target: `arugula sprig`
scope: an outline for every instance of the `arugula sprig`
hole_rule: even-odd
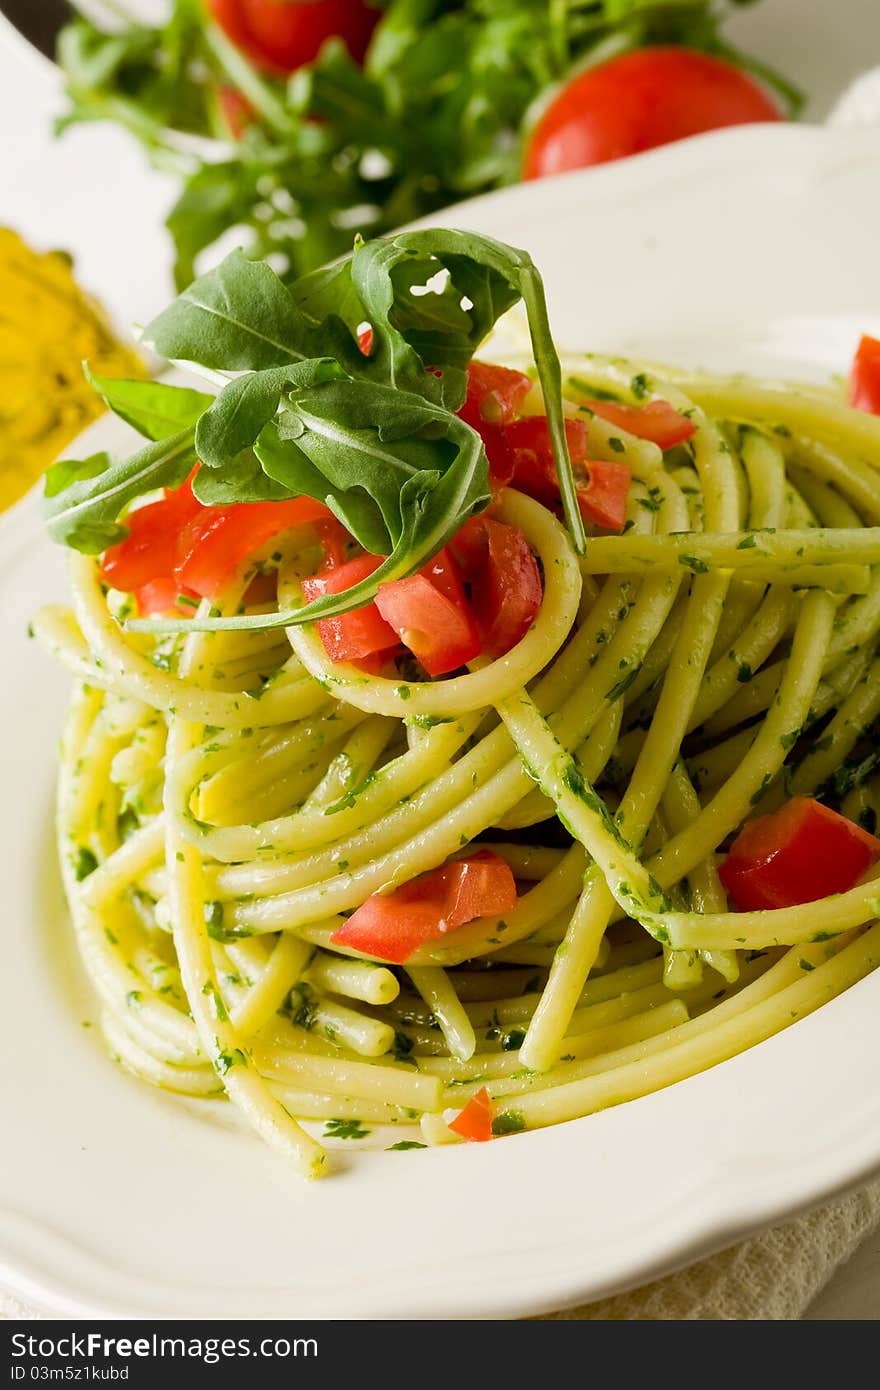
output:
[[[750,69],[775,88],[794,115],[800,98],[789,84],[725,43],[725,21],[748,0],[396,0],[374,0],[382,12],[363,65],[353,62],[341,41],[327,42],[315,61],[286,79],[259,72],[219,31],[203,0],[170,0],[165,21],[152,29],[127,16],[123,0],[105,0],[109,22],[97,25],[80,16],[63,30],[57,54],[67,82],[68,109],[58,128],[82,121],[112,119],[141,141],[157,164],[178,172],[184,187],[166,223],[176,249],[175,279],[180,289],[194,278],[198,256],[233,226],[245,228],[249,255],[272,254],[289,281],[344,252],[355,230],[371,238],[470,196],[517,181],[520,175],[524,141],[543,102],[576,71],[632,48],[653,44],[676,44],[711,52]],[[231,140],[217,94],[230,87],[245,96],[253,117],[240,139]],[[210,158],[179,138],[179,132],[216,138]]]
[[[381,583],[418,571],[489,500],[488,465],[480,436],[455,414],[465,400],[468,362],[501,315],[521,299],[525,307],[554,450],[566,520],[577,550],[583,551],[585,539],[565,436],[559,360],[553,343],[541,277],[527,253],[485,237],[458,231],[424,229],[358,245],[346,259],[287,288],[268,266],[234,252],[215,270],[197,280],[145,329],[145,338],[163,357],[233,376],[216,397],[162,383],[93,380],[110,407],[152,441],[124,462],[112,463],[106,455],[54,465],[47,476],[45,514],[53,540],[94,554],[126,535],[122,515],[134,500],[161,487],[178,486],[200,460],[193,490],[203,503],[226,504],[308,496],[325,503],[366,550],[387,557],[372,576],[342,594],[324,596],[295,612],[188,620],[130,620],[131,627],[156,632],[202,629],[269,628],[337,615],[370,601]],[[371,355],[360,352],[356,330],[366,320],[374,329]]]

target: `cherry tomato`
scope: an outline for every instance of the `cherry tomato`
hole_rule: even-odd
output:
[[[327,39],[337,36],[343,40],[353,59],[362,60],[379,16],[379,10],[359,0],[207,0],[208,9],[231,41],[259,66],[271,72],[288,74],[313,61]]]
[[[564,86],[541,116],[527,143],[523,172],[525,179],[535,179],[620,158],[709,130],[737,124],[781,120],[779,108],[747,73],[716,57],[684,48],[654,47],[631,51],[580,73]]]
[[[794,906],[848,890],[856,885],[868,868],[880,857],[880,841],[853,822],[815,800],[796,796],[774,813],[746,823],[718,871],[723,884],[738,908],[746,911]]]

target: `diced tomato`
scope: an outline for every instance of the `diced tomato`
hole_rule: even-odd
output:
[[[456,561],[448,549],[443,549],[418,573],[410,577],[380,585],[375,602],[381,615],[431,676],[439,676],[466,664],[480,654],[481,646],[476,624],[469,608]]]
[[[358,334],[357,339],[359,348],[362,354],[369,357],[372,351],[374,335],[372,326],[367,326]]]
[[[486,1088],[482,1087],[456,1116],[448,1120],[448,1128],[465,1140],[479,1142],[489,1141],[493,1137],[492,1124],[493,1120],[491,1102]]]
[[[192,492],[190,479],[180,487],[167,491],[162,499],[132,511],[126,519],[130,535],[104,553],[101,570],[101,577],[116,589],[130,592],[140,589],[154,579],[171,577],[176,563],[178,538],[181,531],[202,509]]]
[[[328,656],[334,661],[356,662],[385,653],[398,646],[398,635],[381,616],[375,602],[371,602],[346,614],[318,620],[317,627]],[[365,554],[343,564],[325,566],[314,575],[303,582],[303,593],[307,600],[311,601],[325,594],[340,594],[373,574],[383,561],[383,557]]]
[[[618,400],[587,400],[586,404],[595,416],[599,416],[640,439],[649,439],[661,449],[669,449],[696,434],[696,425],[666,400],[650,400],[646,406],[626,406]]]
[[[529,377],[515,370],[474,360],[468,366],[468,383],[466,400],[458,414],[479,433],[485,425],[496,426],[511,423],[517,416],[533,385]]]
[[[664,451],[690,439],[696,431],[696,425],[664,400],[655,400],[641,406],[603,400],[590,400],[585,403],[593,413],[635,436],[654,442]]]
[[[236,88],[227,84],[221,84],[217,90],[217,101],[221,118],[231,139],[237,141],[242,138],[248,126],[253,123],[256,115],[255,109],[245,96]]]
[[[513,875],[507,863],[493,851],[482,850],[463,858],[449,863],[401,886],[390,893],[373,895],[332,934],[331,941],[379,959],[403,964],[423,945],[477,918],[500,915],[516,907],[517,896]]]
[[[503,428],[505,442],[512,455],[512,485],[538,500],[552,506],[559,501],[559,487],[548,422],[545,416],[532,416],[515,421]],[[585,463],[587,451],[587,424],[581,419],[565,419],[565,433],[572,465],[575,471]]]
[[[861,339],[852,366],[849,381],[849,402],[854,408],[870,413],[880,415],[880,340],[864,334]]]
[[[172,578],[157,578],[133,590],[139,616],[144,617],[159,616],[173,612],[178,616],[190,616],[193,611],[193,606],[179,603],[181,597],[197,600],[197,596],[193,594],[181,593],[181,586]]]
[[[453,540],[451,549],[460,557],[471,594],[471,605],[483,650],[494,658],[504,655],[521,640],[533,623],[543,599],[543,590],[537,562],[521,529],[496,521],[484,513],[469,521]]]
[[[177,540],[174,574],[181,585],[205,597],[215,597],[249,556],[282,531],[308,523],[332,521],[332,516],[324,505],[305,496],[288,501],[241,503],[226,507],[205,507],[188,522]]]
[[[747,911],[794,906],[851,889],[880,857],[880,841],[853,822],[815,800],[796,796],[775,812],[747,823],[736,839],[718,871],[723,884],[738,908]]]
[[[578,505],[584,520],[608,530],[621,531],[625,523],[627,500],[632,477],[630,468],[623,464],[598,460],[591,460],[584,465],[589,482],[577,484]]]

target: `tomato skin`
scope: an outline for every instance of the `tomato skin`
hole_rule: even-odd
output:
[[[600,460],[591,460],[584,465],[588,478],[587,483],[577,483],[577,500],[583,519],[607,530],[621,532],[625,524],[627,501],[632,477],[631,470],[627,465]]]
[[[167,490],[163,498],[132,511],[126,519],[129,535],[122,541],[106,550],[102,560],[101,577],[116,589],[132,592],[159,578],[171,578],[176,563],[178,538],[181,531],[202,508],[193,494],[190,479],[176,490]]]
[[[468,606],[457,564],[452,554],[444,548],[418,573],[405,579],[381,585],[375,599],[377,610],[432,677],[443,675],[464,665],[480,654],[481,644],[476,624]]]
[[[513,875],[506,861],[492,851],[482,850],[447,864],[401,886],[389,894],[374,894],[333,933],[331,942],[349,947],[369,956],[399,964],[405,963],[419,947],[479,917],[495,916],[511,911],[516,905],[517,896]]]
[[[849,379],[849,402],[854,408],[880,416],[880,340],[863,334],[854,358]]]
[[[226,128],[230,139],[237,141],[241,140],[248,126],[253,123],[256,113],[251,103],[234,87],[224,83],[217,88],[217,103],[222,121]]]
[[[497,521],[484,514],[470,520],[452,541],[452,549],[460,557],[471,592],[471,603],[482,648],[489,655],[496,658],[505,655],[525,636],[534,621],[543,600],[543,589],[537,562],[521,529]]]
[[[176,594],[215,598],[252,553],[281,531],[308,523],[313,525],[330,554],[343,554],[343,529],[324,505],[305,497],[278,502],[244,503],[223,507],[202,505],[191,491],[196,469],[185,484],[155,502],[133,510],[126,519],[130,535],[106,551],[102,559],[101,578],[116,588],[136,593],[143,614],[145,603],[153,613],[170,588],[159,588],[160,581],[172,586]]]
[[[369,357],[372,353],[374,337],[373,327],[369,325],[356,335],[359,349],[363,355]]]
[[[653,400],[644,405],[630,405],[613,401],[591,400],[584,403],[593,413],[635,436],[655,443],[665,451],[692,438],[696,431],[695,423],[663,400]]]
[[[133,590],[139,617],[160,616],[171,613],[177,616],[191,616],[193,609],[178,602],[181,597],[181,586],[172,578],[157,578]],[[182,597],[189,597],[197,600],[197,595],[184,593]]]
[[[398,646],[398,635],[382,617],[374,601],[360,608],[338,616],[318,620],[317,628],[328,656],[334,661],[357,662],[387,653]],[[340,565],[325,566],[302,584],[304,596],[311,601],[325,594],[339,594],[371,575],[383,562],[383,557],[365,554]],[[378,666],[371,661],[370,669],[377,670]]]
[[[480,433],[486,425],[494,427],[512,422],[519,414],[521,408],[533,385],[529,376],[515,370],[475,360],[468,367],[468,382],[466,400],[459,412],[460,417]]]
[[[322,504],[304,496],[289,501],[241,503],[225,507],[203,507],[187,524],[177,539],[176,548],[177,558],[173,573],[180,585],[204,597],[215,597],[251,554],[280,532],[303,524],[324,521],[332,516]]]
[[[465,1140],[476,1142],[484,1142],[493,1138],[491,1101],[486,1087],[482,1087],[468,1102],[458,1115],[448,1121],[448,1128]]]
[[[286,75],[314,60],[327,39],[337,36],[342,39],[354,60],[362,60],[380,12],[359,0],[207,0],[208,9],[230,40],[259,66],[271,72]]]
[[[543,416],[531,416],[517,420],[502,428],[504,443],[510,454],[512,467],[511,484],[549,507],[559,503],[559,486],[547,418]],[[584,420],[567,418],[564,423],[566,439],[573,469],[577,470],[586,461],[587,445],[587,426]]]
[[[853,822],[815,800],[796,796],[774,813],[746,823],[719,869],[720,880],[738,908],[745,911],[790,907],[848,890],[857,884],[867,869],[880,857],[880,841]]]
[[[582,72],[565,85],[541,116],[528,141],[522,177],[533,179],[606,162],[720,127],[782,119],[780,110],[755,81],[740,69],[712,55],[678,47],[653,47],[631,51]]]

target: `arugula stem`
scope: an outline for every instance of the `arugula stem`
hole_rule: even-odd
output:
[[[248,60],[237,50],[213,21],[206,18],[204,26],[204,37],[207,47],[229,80],[247,99],[274,131],[283,136],[289,136],[293,128],[293,123],[283,103],[260,77]]]
[[[580,511],[564,425],[561,366],[552,336],[543,282],[535,266],[530,261],[520,267],[520,283],[528,320],[533,353],[539,376],[557,472],[566,524],[577,554],[582,555],[586,553],[586,536]]]

